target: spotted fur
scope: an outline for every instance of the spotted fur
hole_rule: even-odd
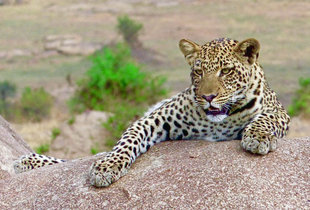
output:
[[[93,163],[90,169],[90,181],[92,185],[99,187],[108,186],[126,174],[128,170],[138,156],[145,152],[156,143],[167,140],[196,139],[202,139],[210,141],[220,141],[240,139],[242,148],[250,152],[264,155],[276,149],[278,139],[284,136],[287,132],[290,119],[285,110],[278,100],[275,93],[269,88],[262,68],[257,61],[260,47],[258,41],[254,39],[248,39],[241,42],[234,40],[221,38],[212,41],[201,46],[191,41],[184,39],[180,41],[180,48],[191,68],[191,86],[187,89],[173,97],[157,104],[140,119],[134,123],[125,131],[116,145],[104,158]]]
[[[21,157],[17,160],[14,162],[13,166],[16,173],[20,173],[31,170],[37,168],[43,167],[49,165],[53,165],[57,163],[61,163],[66,161],[65,160],[59,159],[52,157],[47,156],[33,153],[34,154],[25,155]]]

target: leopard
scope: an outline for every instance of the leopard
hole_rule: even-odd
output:
[[[89,172],[90,184],[96,187],[107,187],[125,175],[137,158],[157,143],[169,140],[204,140],[213,142],[233,140],[240,140],[243,150],[255,154],[264,155],[276,150],[278,140],[284,137],[287,133],[289,128],[290,118],[285,109],[278,99],[276,93],[269,87],[263,68],[258,61],[260,48],[260,44],[255,38],[248,38],[241,42],[227,38],[219,38],[201,45],[187,39],[179,40],[179,48],[189,65],[191,82],[188,88],[172,97],[164,100],[151,107],[142,117],[130,125],[120,138],[112,150],[91,165]],[[64,160],[33,153],[22,157],[14,162],[14,169],[18,173],[45,166],[65,162]]]

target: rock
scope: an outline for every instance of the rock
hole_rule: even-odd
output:
[[[12,49],[14,50],[6,51],[0,51],[0,59],[11,59],[17,57],[29,57],[33,55],[33,52],[29,50],[25,49]]]
[[[28,57],[32,56],[32,52],[30,50],[22,49],[14,49],[12,50],[7,52],[7,58],[9,59],[17,57]]]
[[[214,143],[203,141],[172,141],[161,143],[153,147],[136,161],[127,175],[107,188],[96,188],[89,185],[88,171],[91,163],[100,157],[96,156],[76,160],[23,173],[7,179],[0,181],[0,209],[204,209],[208,208],[215,209],[310,209],[310,179],[309,175],[310,137],[305,137],[301,139],[279,140],[279,147],[276,151],[264,156],[253,155],[242,150],[239,141],[231,141]]]
[[[82,39],[80,36],[76,35],[49,35],[44,38],[44,46],[45,50],[58,50],[59,47],[70,45],[77,45],[81,43]]]
[[[93,43],[80,43],[82,44],[74,45],[69,45],[61,46],[57,49],[59,53],[66,55],[88,55],[92,54],[98,50],[100,50],[103,46],[104,45]]]
[[[102,48],[104,44],[96,43],[88,43],[82,42],[82,37],[81,37],[77,35],[51,35],[47,36],[43,39],[44,43],[44,49],[47,51],[56,51],[61,54],[68,55],[89,55]]]
[[[33,152],[31,149],[17,133],[11,128],[10,124],[6,121],[0,116],[0,170],[0,179],[2,179],[10,177],[10,176],[15,175],[15,173],[12,167],[13,161],[17,159],[19,157],[25,154],[27,154]]]
[[[96,111],[88,111],[76,116],[73,124],[69,126],[68,122],[63,123],[60,127],[61,132],[52,143],[48,155],[64,159],[70,159],[83,157],[91,155],[91,149],[95,148],[99,151],[107,150],[101,145],[104,144],[104,136],[107,136],[107,131],[102,127],[102,123],[107,121],[107,120],[110,115],[104,112]]]

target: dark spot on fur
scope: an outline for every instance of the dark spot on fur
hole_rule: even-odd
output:
[[[199,131],[195,128],[194,129],[193,127],[192,132],[196,133],[199,133]]]
[[[166,140],[170,140],[170,131],[171,127],[168,123],[164,123],[163,128],[166,132],[167,133],[166,136]]]
[[[188,131],[184,129],[183,128],[182,132],[184,136],[187,136],[188,135]]]
[[[176,114],[177,119],[181,120],[181,115],[180,114]]]
[[[181,125],[176,121],[174,121],[174,125],[178,128],[181,128]]]
[[[253,98],[252,100],[247,103],[247,104],[242,107],[237,109],[231,113],[229,114],[232,115],[233,115],[237,113],[242,112],[247,109],[250,109],[254,107],[256,100],[256,98]]]

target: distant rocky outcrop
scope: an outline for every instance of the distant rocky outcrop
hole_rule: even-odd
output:
[[[51,52],[55,51],[54,52],[66,55],[88,55],[92,54],[96,51],[101,49],[104,45],[100,43],[95,43],[83,42],[82,37],[77,35],[49,35],[44,38],[44,48],[45,50]]]
[[[107,188],[95,188],[89,184],[88,171],[92,162],[101,156],[93,156],[39,169],[16,175],[0,180],[0,209],[203,209],[207,208],[214,209],[310,209],[310,164],[309,160],[310,154],[310,137],[299,139],[284,139],[279,142],[279,148],[266,156],[253,155],[242,150],[239,145],[239,141],[233,141],[213,143],[204,141],[172,141],[161,143],[153,147],[136,161],[127,175]],[[2,122],[0,141],[2,150],[9,150],[13,152],[10,145],[16,145],[16,150],[24,148],[20,153],[30,151],[22,140],[14,137],[15,132],[10,129],[8,124]],[[10,164],[12,156],[7,152],[1,152],[1,162],[6,158]]]
[[[78,35],[72,35],[49,35],[43,38],[43,49],[36,48],[30,49],[15,49],[0,51],[0,60],[11,60],[20,57],[26,57],[43,58],[58,55],[75,56],[79,55],[84,56],[90,55],[103,48],[106,44],[101,43],[89,42],[83,41],[82,37]],[[0,1],[1,6],[1,0]]]

